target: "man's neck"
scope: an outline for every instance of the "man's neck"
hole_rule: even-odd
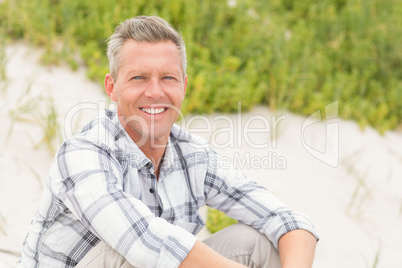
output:
[[[153,144],[147,144],[148,142],[139,148],[152,163],[153,163],[154,167],[154,173],[159,179],[159,175],[163,156],[165,152],[167,141],[166,139],[166,142],[161,144],[155,145],[154,141]]]
[[[123,117],[119,116],[119,120],[123,127],[131,138],[137,145],[138,147],[144,154],[154,165],[154,174],[159,178],[160,167],[165,151],[169,137],[169,134],[162,137],[156,138],[149,137],[144,141],[144,137],[139,134],[131,129],[125,122]]]

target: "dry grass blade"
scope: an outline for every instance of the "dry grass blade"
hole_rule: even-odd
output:
[[[0,233],[5,234],[3,235],[7,235],[7,234],[4,229],[3,227],[4,223],[5,225],[6,219],[2,213],[0,213]]]
[[[0,30],[0,93],[4,93],[6,91],[7,87],[7,80],[6,67],[7,63],[6,50],[5,35]]]
[[[50,153],[53,154],[55,153],[55,143],[59,140],[60,134],[60,128],[58,120],[58,116],[55,107],[53,99],[49,98],[48,107],[44,113],[38,116],[37,121],[43,132],[42,140],[34,147],[36,148],[43,144],[45,145]]]
[[[11,120],[11,124],[8,133],[7,138],[9,138],[12,132],[15,121],[23,122],[27,122],[34,123],[35,119],[32,117],[32,113],[36,111],[39,105],[41,98],[36,97],[32,96],[31,92],[32,86],[32,82],[30,82],[20,96],[14,108],[9,110],[9,117]]]
[[[21,256],[21,252],[7,249],[0,248],[0,252],[7,254],[13,255],[18,257]]]
[[[357,216],[361,215],[363,211],[363,205],[367,203],[371,194],[371,190],[369,186],[367,184],[365,180],[367,176],[369,169],[368,169],[363,176],[359,176],[355,174],[357,180],[357,184],[355,189],[350,199],[350,201],[347,208],[347,211],[350,212],[354,209]]]
[[[381,250],[380,248],[376,254],[374,262],[372,266],[372,268],[376,268],[378,266]]]
[[[35,149],[44,144],[52,155],[55,151],[55,144],[58,140],[60,136],[60,128],[57,114],[53,98],[48,98],[45,111],[39,108],[43,105],[44,100],[43,96],[33,96],[32,92],[32,81],[26,88],[19,98],[14,108],[9,110],[9,117],[11,121],[7,136],[8,140],[12,133],[15,122],[25,122],[35,124],[39,126],[42,129],[43,135],[42,139],[35,145]]]

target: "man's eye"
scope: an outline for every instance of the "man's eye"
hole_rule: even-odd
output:
[[[171,76],[165,76],[165,79],[169,80],[173,80],[175,78]]]
[[[135,76],[131,79],[136,80],[140,80],[143,78],[140,76]]]

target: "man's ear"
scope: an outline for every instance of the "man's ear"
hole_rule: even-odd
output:
[[[104,84],[105,90],[107,94],[111,100],[116,102],[117,100],[116,94],[115,91],[113,78],[111,76],[109,72],[107,75],[106,73]]]
[[[183,100],[184,98],[186,93],[187,83],[187,74],[184,79],[184,87]]]

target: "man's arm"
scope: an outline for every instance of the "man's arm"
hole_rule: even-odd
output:
[[[298,229],[289,232],[283,235],[279,240],[279,251],[282,268],[292,267],[305,268],[311,268],[313,263],[315,250],[317,242],[317,238],[309,232],[305,230]]]
[[[307,231],[300,229],[291,231],[282,236],[279,241],[279,250],[282,268],[292,267],[305,268],[311,268],[313,263],[315,250],[317,241],[314,235]],[[232,261],[220,255],[203,243],[199,241],[197,241],[192,249],[179,267],[182,268],[191,267],[246,267],[238,263]]]
[[[179,265],[191,250],[197,240],[195,236],[187,231],[166,221],[164,218],[156,217],[146,204],[134,196],[124,191],[124,180],[122,167],[107,145],[103,143],[96,145],[92,144],[90,139],[79,136],[64,143],[60,149],[56,160],[52,166],[50,183],[52,192],[58,193],[58,197],[69,210],[70,216],[73,220],[78,219],[82,224],[79,228],[86,228],[126,258],[133,266],[138,267],[150,266],[155,267],[175,267]]]
[[[316,242],[318,237],[315,233],[314,228],[310,220],[305,216],[290,209],[271,192],[253,182],[236,170],[219,168],[216,166],[210,166],[204,184],[205,188],[206,204],[214,208],[218,208],[229,216],[236,219],[242,223],[246,224],[265,234],[275,247],[279,250],[283,267],[302,267],[311,267],[313,261]],[[207,151],[210,161],[214,163],[219,163],[219,157],[212,149]]]
[[[179,267],[182,268],[198,268],[207,267],[205,268],[211,267],[234,268],[238,268],[247,267],[240,264],[230,260],[220,255],[212,249],[205,244],[199,241],[197,241],[194,245],[192,249],[184,260]]]

